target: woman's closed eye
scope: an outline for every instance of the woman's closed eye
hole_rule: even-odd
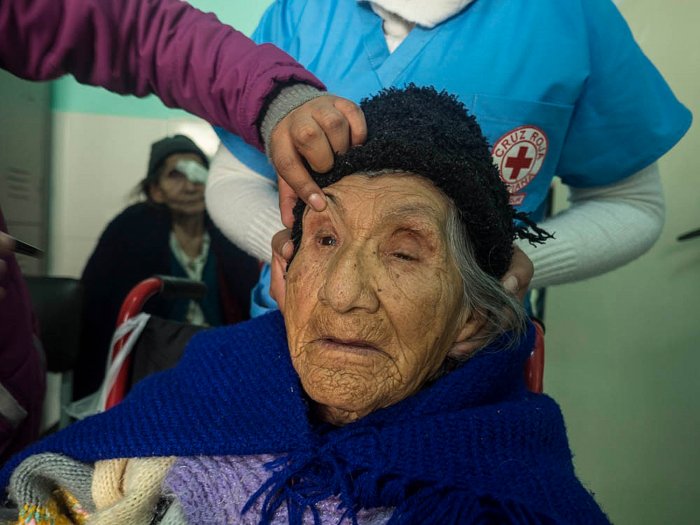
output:
[[[405,251],[395,251],[390,254],[390,255],[395,258],[400,260],[407,261],[416,261],[417,257],[414,255]]]
[[[414,262],[419,261],[424,254],[425,250],[424,242],[422,236],[414,231],[406,229],[401,229],[393,234],[391,238],[385,247],[384,253],[388,255],[393,259],[403,262]]]

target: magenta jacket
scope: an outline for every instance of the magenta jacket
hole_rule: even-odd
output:
[[[15,256],[11,254],[3,258],[7,266],[6,271],[0,278],[0,286],[4,288],[6,295],[0,302],[0,465],[13,454],[19,451],[38,437],[45,386],[45,372],[38,349],[34,344],[35,322],[31,307],[30,297]],[[0,208],[0,231],[6,232],[6,225]]]
[[[32,80],[50,80],[70,72],[80,82],[139,97],[155,93],[167,106],[181,108],[240,136],[248,143],[262,150],[258,126],[261,111],[277,85],[298,81],[323,89],[323,85],[286,53],[269,44],[258,45],[231,27],[223,24],[212,14],[202,12],[179,0],[0,0],[0,67],[20,77]]]

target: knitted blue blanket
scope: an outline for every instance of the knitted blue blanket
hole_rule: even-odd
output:
[[[269,466],[271,476],[252,499],[265,498],[261,523],[267,522],[281,504],[287,504],[291,523],[299,522],[303,513],[331,495],[339,496],[350,521],[358,508],[395,507],[391,523],[447,524],[454,523],[608,523],[607,518],[575,476],[562,417],[556,404],[547,396],[528,393],[523,382],[523,367],[533,343],[534,328],[517,343],[505,335],[458,368],[406,400],[341,428],[311,422],[308,405],[289,356],[283,320],[277,312],[235,326],[203,332],[194,337],[178,367],[152,376],[137,385],[124,402],[108,412],[87,419],[47,438],[12,459],[0,472],[0,486],[6,487],[10,474],[23,458],[41,452],[58,452],[86,462],[119,457],[272,454],[280,458]]]

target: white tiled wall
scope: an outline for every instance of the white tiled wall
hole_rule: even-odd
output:
[[[50,210],[50,274],[78,277],[106,224],[131,202],[130,193],[146,173],[151,143],[168,135],[183,133],[194,139],[207,154],[213,154],[219,141],[209,125],[201,120],[189,119],[151,119],[78,113],[55,112],[53,117],[54,135],[52,157],[53,168]]]

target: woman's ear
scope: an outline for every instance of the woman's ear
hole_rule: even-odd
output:
[[[465,319],[457,333],[457,335],[449,352],[449,357],[463,358],[471,354],[483,346],[483,341],[482,332],[486,324],[486,320],[480,312],[471,312],[465,315]]]
[[[270,296],[277,302],[279,309],[284,317],[285,311],[286,283],[286,273],[291,255],[290,250],[285,250],[288,244],[291,244],[291,232],[288,228],[275,234],[272,240],[272,252],[270,286]]]
[[[165,202],[165,196],[163,191],[158,184],[154,183],[149,183],[147,189],[148,195],[152,201],[158,204],[161,204]]]

